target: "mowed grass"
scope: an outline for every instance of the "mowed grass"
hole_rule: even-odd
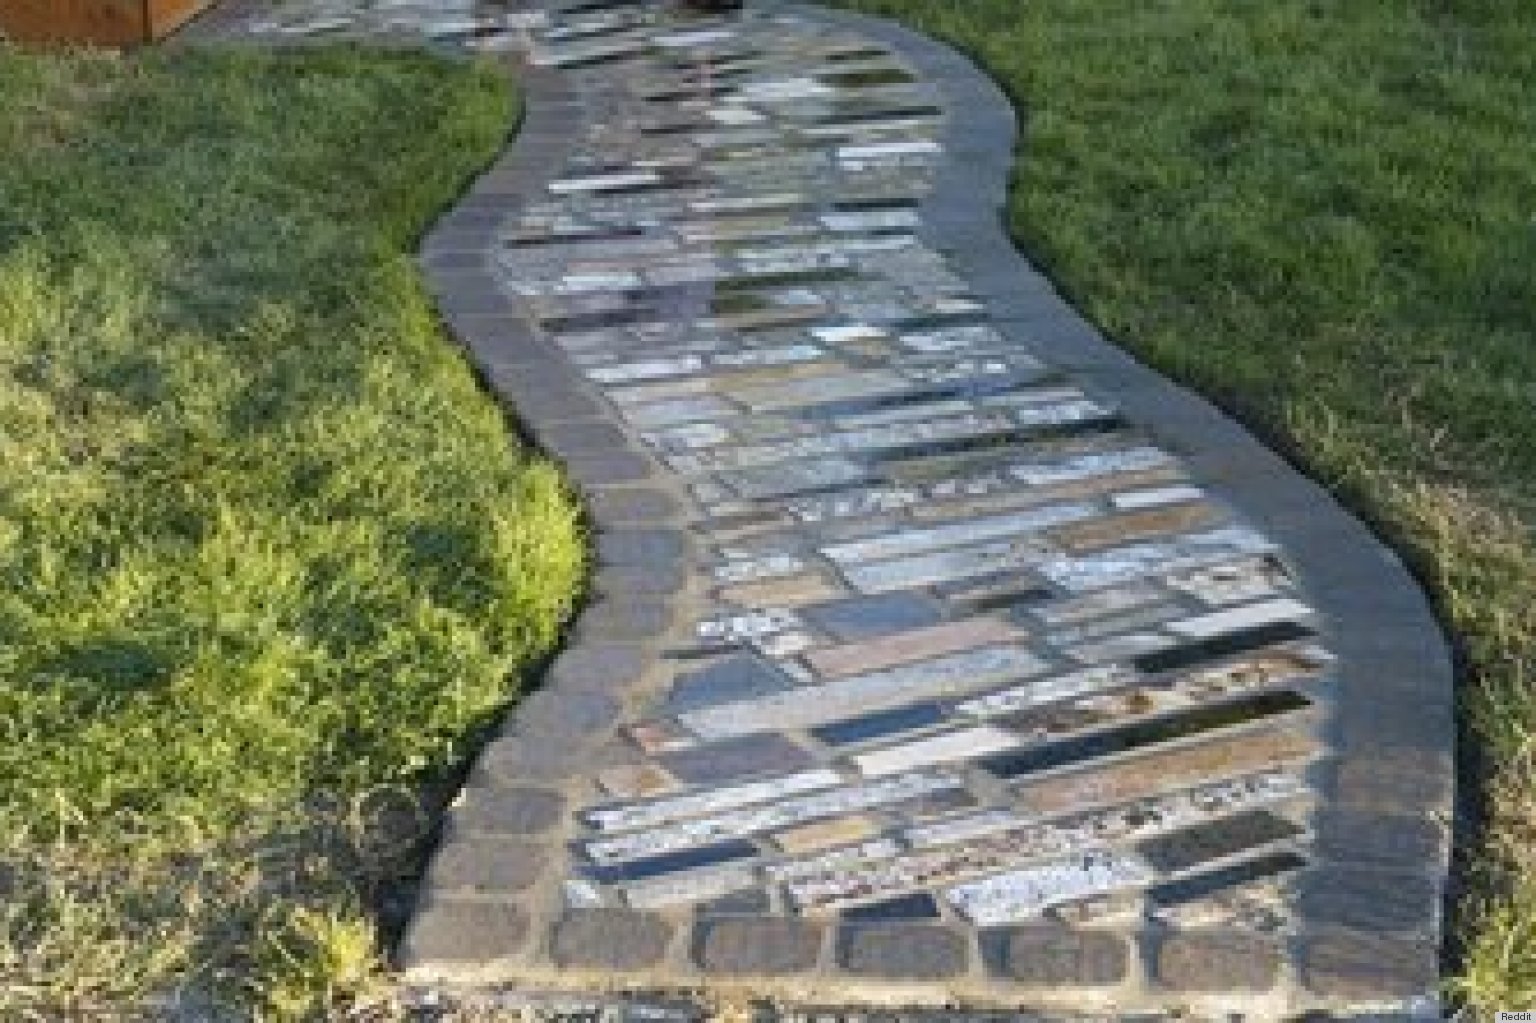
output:
[[[584,556],[577,511],[553,468],[518,449],[500,412],[440,330],[409,258],[415,236],[502,143],[512,115],[510,88],[492,71],[416,55],[331,49],[292,54],[171,51],[139,57],[26,55],[0,48],[0,1019],[223,1018],[329,1018],[369,991],[380,957],[379,907],[418,866],[432,799],[517,689],[519,673],[551,649],[580,584]]]
[[[1466,653],[1467,674],[1462,703],[1470,795],[1486,802],[1487,822],[1466,837],[1451,987],[1480,1011],[1536,1003],[1536,692],[1536,165],[1536,8],[1526,0],[1353,0],[1343,3],[1212,0],[845,0],[845,6],[905,20],[973,54],[1011,93],[1028,123],[1008,216],[1015,234],[1080,307],[1108,333],[1165,371],[1202,389],[1342,493],[1411,556]]]

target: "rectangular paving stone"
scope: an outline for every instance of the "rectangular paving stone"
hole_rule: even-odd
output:
[[[1076,662],[1085,665],[1093,665],[1131,661],[1140,663],[1141,659],[1166,650],[1176,643],[1163,633],[1141,631],[1071,645],[1060,651]]]
[[[772,901],[768,892],[761,888],[750,888],[714,898],[695,906],[695,912],[699,918],[730,916],[753,916],[770,914],[772,910]]]
[[[684,376],[699,372],[706,364],[701,356],[686,356],[669,359],[654,359],[588,369],[587,376],[600,384],[620,384],[678,376]]]
[[[1163,581],[1174,590],[1191,595],[1209,605],[1228,605],[1270,596],[1291,587],[1292,582],[1283,567],[1271,558],[1244,558],[1229,563],[1213,565],[1206,568],[1170,574]]]
[[[1219,510],[1208,503],[1190,503],[1126,512],[1085,522],[1079,522],[1053,528],[1049,536],[1068,550],[1079,553],[1130,542],[1151,539],[1172,533],[1183,532],[1214,523],[1222,516]]]
[[[923,529],[893,533],[858,542],[828,546],[822,551],[840,564],[856,563],[907,556],[939,548],[964,546],[1002,537],[1034,532],[1063,523],[1076,521],[1096,515],[1093,506],[1068,504],[1049,507],[1010,515],[960,522]]]
[[[924,794],[963,787],[961,778],[941,772],[920,772],[845,785],[825,791],[779,799],[775,801],[637,832],[591,840],[586,845],[587,853],[601,862],[654,857],[715,842],[723,838],[744,836],[799,825],[823,818],[858,813],[920,797]]]
[[[555,194],[602,191],[635,186],[657,184],[662,180],[659,174],[650,170],[634,170],[553,181],[546,187]]]
[[[1200,501],[1205,498],[1205,491],[1199,487],[1188,485],[1173,486],[1125,491],[1112,495],[1111,502],[1117,509],[1125,511],[1139,510],[1171,504]]]
[[[847,845],[867,839],[879,830],[878,825],[868,818],[859,816],[850,816],[805,825],[775,833],[770,837],[782,852],[801,854],[836,846]]]
[[[666,711],[676,714],[709,706],[773,694],[789,688],[792,682],[780,669],[751,654],[739,654],[723,658],[698,671],[679,676],[674,682],[665,705]]]
[[[694,904],[751,891],[757,882],[757,871],[749,862],[673,875],[664,875],[653,879],[624,883],[621,887],[626,905],[637,910],[664,910],[683,905]]]
[[[699,621],[695,627],[696,634],[702,641],[718,644],[733,644],[762,638],[794,631],[800,623],[796,615],[787,609],[779,608],[765,608],[745,611],[741,613],[716,616]]]
[[[1278,599],[1243,606],[1170,623],[1169,629],[1180,636],[1198,640],[1203,640],[1239,631],[1311,618],[1315,613],[1310,607],[1294,599]]]
[[[976,647],[1022,641],[1025,637],[1021,630],[997,619],[975,618],[914,629],[852,644],[821,648],[808,653],[804,660],[820,675],[836,678],[878,670]]]
[[[1309,935],[1302,945],[1300,965],[1304,982],[1310,990],[1329,996],[1347,999],[1380,999],[1384,997],[1424,996],[1436,990],[1440,981],[1436,942],[1417,936],[1396,936],[1336,930]]]
[[[1074,649],[1086,642],[1127,633],[1147,630],[1187,616],[1187,609],[1171,603],[1145,607],[1122,615],[1096,619],[1081,625],[1054,630],[1050,635],[1052,645]]]
[[[1312,823],[1317,832],[1317,848],[1324,855],[1336,860],[1408,869],[1445,862],[1447,836],[1444,828],[1428,815],[1369,812],[1339,808],[1322,808],[1314,816]]]
[[[1113,986],[1121,982],[1127,975],[1130,956],[1126,940],[1121,936],[1103,931],[1076,930],[1056,925],[1039,925],[1007,930],[996,968],[1009,979],[1019,983],[1053,989]]]
[[[834,414],[831,418],[832,425],[839,430],[852,430],[968,413],[973,404],[968,400],[956,398],[943,400],[915,401],[908,405],[893,402],[891,406],[878,411],[853,414]]]
[[[716,580],[723,583],[744,583],[795,575],[808,568],[805,559],[795,554],[782,551],[771,551],[760,556],[753,556],[748,552],[727,551],[727,560],[716,566],[713,573]]]
[[[1246,527],[1225,527],[1204,533],[1189,535],[1168,541],[1134,544],[1093,555],[1053,558],[1041,564],[1040,571],[1057,584],[1078,592],[1128,583],[1148,576],[1203,566],[1249,554],[1269,553],[1274,547],[1272,542]]]
[[[814,968],[819,958],[823,937],[821,926],[805,920],[765,919],[727,919],[709,924],[702,932],[695,952],[696,962],[706,973],[723,975],[780,976],[805,972]]]
[[[763,733],[659,755],[657,759],[666,770],[683,783],[698,784],[730,782],[772,772],[786,773],[802,771],[810,767],[815,760],[803,748],[784,736],[772,733]]]
[[[1002,728],[982,725],[930,737],[858,755],[850,758],[865,777],[878,777],[903,771],[961,760],[967,760],[1010,749],[1022,742],[1017,734]]]
[[[722,473],[719,478],[737,493],[746,498],[763,499],[810,492],[830,487],[850,485],[871,479],[871,470],[864,464],[846,458],[834,457],[795,462],[788,464]]]
[[[1034,616],[1051,626],[1059,627],[1116,614],[1140,608],[1164,598],[1164,594],[1152,585],[1138,581],[1126,586],[1102,590],[1080,597],[1055,601],[1033,610]]]
[[[773,728],[782,729],[810,727],[953,692],[956,687],[972,688],[999,677],[1022,677],[1038,673],[1046,666],[1038,657],[1020,647],[991,647],[841,680],[819,687],[795,690],[757,700],[703,709],[682,715],[682,721],[697,734],[710,738],[724,738]]]
[[[660,768],[652,764],[622,765],[600,771],[596,777],[598,784],[608,795],[621,798],[635,798],[651,796],[674,789],[677,785],[676,780]]]
[[[1036,823],[1027,819],[1017,827],[1004,815],[979,813],[960,820],[910,830],[910,850],[878,848],[868,853],[851,852],[776,865],[770,872],[780,876],[795,904],[811,911],[938,886],[947,886],[1034,866],[1044,858],[1065,859],[1104,849],[1109,844],[1204,822],[1214,816],[1293,797],[1301,791],[1301,781],[1283,774],[1265,773],[1234,780],[1212,783],[1142,801]]]
[[[922,492],[914,488],[884,486],[843,488],[826,495],[803,497],[788,502],[787,510],[803,523],[815,523],[897,513],[917,505],[923,498]]]
[[[891,978],[906,981],[938,980],[955,976],[967,970],[970,955],[967,942],[958,932],[934,925],[893,923],[858,923],[845,925],[839,953],[843,967],[854,975]]]
[[[1306,865],[1307,859],[1293,851],[1281,851],[1251,858],[1232,865],[1218,867],[1184,878],[1155,885],[1148,892],[1149,899],[1156,907],[1175,907],[1195,902],[1232,889],[1240,888],[1296,871]]]
[[[873,455],[877,453],[908,448],[916,450],[953,441],[963,441],[1007,435],[1011,425],[1001,417],[964,415],[931,422],[905,423],[826,433],[787,441],[738,446],[726,450],[695,454],[690,463],[700,470],[740,470],[788,461],[849,454]]]
[[[998,717],[1073,698],[1125,688],[1137,680],[1136,675],[1122,666],[1111,665],[1043,677],[1001,690],[974,697],[957,704],[955,710],[958,715],[974,718]]]
[[[848,719],[811,729],[811,734],[819,741],[833,746],[857,743],[927,727],[945,720],[945,714],[941,703],[925,702]]]
[[[840,919],[847,923],[938,919],[941,915],[936,900],[929,893],[919,893],[846,908],[840,912]]]
[[[1075,764],[1229,726],[1296,711],[1310,706],[1310,701],[1294,691],[1280,690],[1260,693],[1216,706],[1198,706],[1159,720],[1129,724],[1087,736],[1056,741],[1036,748],[998,755],[983,762],[983,768],[998,777],[1005,779]]]
[[[1008,810],[994,809],[943,820],[929,824],[920,824],[908,828],[902,833],[906,841],[913,849],[924,849],[939,846],[959,845],[986,836],[1020,830],[1031,818],[1027,815]]]
[[[1138,669],[1151,674],[1182,669],[1204,662],[1281,644],[1311,638],[1314,634],[1310,628],[1292,621],[1280,621],[1271,624],[1236,630],[1210,638],[1185,643],[1160,652],[1147,654],[1136,659]]]
[[[608,863],[583,868],[584,873],[593,880],[609,884],[624,881],[636,881],[689,870],[719,866],[726,863],[756,858],[758,848],[750,842],[736,840],[635,859],[620,863]]]
[[[686,377],[643,381],[636,383],[614,384],[606,387],[604,392],[607,397],[622,408],[626,417],[630,410],[661,402],[680,401],[708,396],[712,393],[711,379],[703,377],[692,376]],[[603,344],[611,346],[611,341]]]
[[[728,418],[739,414],[739,410],[722,399],[706,396],[694,398],[682,398],[632,406],[626,412],[626,418],[637,427],[653,428]]]
[[[1436,924],[1441,913],[1441,888],[1439,879],[1426,874],[1420,864],[1410,871],[1388,870],[1376,865],[1327,865],[1304,874],[1296,881],[1297,907],[1299,915],[1310,924],[1319,927],[1339,927],[1365,933],[1424,933]]]
[[[725,587],[717,591],[720,599],[746,607],[760,607],[771,606],[794,607],[826,601],[846,593],[845,589],[822,576],[812,574]]]
[[[526,911],[517,903],[505,900],[489,901],[439,897],[424,905],[413,921],[400,952],[406,963],[442,964],[482,964],[521,950],[530,937],[530,923]]]
[[[1274,987],[1279,975],[1282,957],[1278,942],[1274,937],[1240,930],[1218,929],[1211,930],[1176,932],[1167,935],[1156,945],[1153,966],[1156,978],[1162,984],[1177,990],[1217,992],[1267,991]]]
[[[690,422],[663,430],[648,430],[640,436],[652,447],[669,452],[692,452],[732,441],[737,435],[714,422]]]
[[[1203,779],[1223,778],[1303,762],[1320,754],[1316,740],[1300,732],[1275,730],[1216,738],[1198,745],[1159,750],[1109,765],[1037,781],[1019,790],[1025,807],[1046,814],[1064,813],[1078,808],[1141,799],[1167,789],[1189,786]]]
[[[1157,836],[1139,843],[1137,850],[1143,859],[1161,873],[1172,874],[1186,871],[1209,861],[1224,859],[1253,848],[1292,838],[1302,833],[1303,829],[1290,821],[1266,810],[1255,810],[1237,814],[1184,830]]]
[[[799,610],[806,622],[844,642],[875,637],[937,624],[942,614],[931,599],[914,593],[890,593],[874,596],[860,596],[814,605]]]
[[[1100,851],[1075,856],[948,889],[945,898],[977,926],[986,927],[1037,920],[1048,907],[1081,898],[1145,884],[1154,879],[1155,873],[1145,862],[1131,855]]]
[[[834,770],[819,769],[762,781],[715,788],[681,796],[615,807],[601,807],[586,811],[584,818],[602,830],[620,830],[652,826],[675,820],[739,807],[835,786],[842,782],[842,776]]]
[[[1029,569],[1043,562],[1045,554],[1039,550],[1011,541],[1003,541],[923,555],[880,562],[839,566],[841,571],[851,584],[864,593],[877,594],[906,589],[912,589],[992,574],[1002,569]]]

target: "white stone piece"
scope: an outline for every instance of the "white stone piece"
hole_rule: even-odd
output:
[[[1165,505],[1199,500],[1205,497],[1205,490],[1194,486],[1182,485],[1177,486],[1137,490],[1118,493],[1111,496],[1111,502],[1118,510],[1136,510],[1157,507]]]
[[[1020,737],[1013,732],[990,726],[980,726],[947,733],[855,756],[851,758],[862,774],[867,777],[877,777],[944,763],[977,758],[1016,747],[1021,743]]]
[[[1193,639],[1206,639],[1242,629],[1310,618],[1316,613],[1304,603],[1291,599],[1283,598],[1239,607],[1170,623],[1167,629],[1181,636]]]
[[[1155,878],[1155,871],[1141,859],[1129,854],[1094,851],[952,888],[946,892],[946,899],[977,926],[988,927],[1037,919],[1050,906],[1112,891],[1147,884]]]

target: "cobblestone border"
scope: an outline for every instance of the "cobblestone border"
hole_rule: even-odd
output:
[[[999,953],[970,949],[966,936],[935,926],[863,926],[832,934],[797,920],[732,920],[679,934],[659,918],[631,911],[595,910],[563,915],[536,884],[544,850],[562,841],[563,785],[576,775],[625,757],[611,727],[659,684],[654,654],[688,610],[691,549],[683,496],[561,354],[530,331],[488,269],[496,225],[556,174],[568,149],[562,125],[581,108],[556,71],[518,68],[527,114],[518,140],[426,238],[421,259],[443,317],[491,386],[584,491],[597,537],[593,597],[542,689],[528,697],[483,755],[450,819],[399,960],[411,977],[485,982],[549,974],[550,964],[570,981],[615,987],[615,973],[630,973],[640,987],[660,974],[728,987],[734,975],[782,976],[841,969],[837,990],[862,987],[878,997],[898,960],[903,981],[931,981],[936,996],[961,975],[1013,991],[1075,988],[1085,1003],[1156,1007],[1232,1007],[1237,991],[1253,990],[1252,1010],[1263,1015],[1349,1001],[1426,995],[1436,985],[1436,951],[1425,939],[1398,937],[1397,932],[1437,933],[1447,843],[1421,816],[1449,817],[1453,779],[1452,667],[1445,644],[1418,588],[1396,557],[1328,495],[1209,404],[1158,375],[1100,336],[1012,246],[999,217],[1014,160],[1015,116],[1004,94],[963,56],[890,22],[789,4],[784,9],[853,29],[886,44],[943,91],[949,115],[945,172],[923,211],[925,237],[942,247],[995,312],[997,325],[1113,401],[1191,464],[1203,480],[1285,546],[1288,561],[1329,621],[1332,644],[1353,684],[1336,693],[1331,758],[1317,768],[1327,807],[1319,817],[1320,847],[1349,862],[1309,868],[1300,898],[1307,929],[1289,946],[1220,934],[1148,934],[1138,949],[1075,938],[1084,947],[1062,950],[1049,935],[1013,934]]]

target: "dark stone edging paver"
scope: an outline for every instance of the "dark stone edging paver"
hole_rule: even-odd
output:
[[[856,899],[842,917],[786,914],[781,903],[736,897],[689,912],[624,907],[626,872],[636,863],[684,880],[708,857],[769,856],[762,836],[604,866],[571,859],[611,833],[582,828],[600,770],[664,771],[672,792],[711,792],[710,776],[784,761],[849,766],[803,729],[746,735],[658,755],[629,738],[701,641],[693,622],[734,602],[706,590],[731,535],[752,536],[763,500],[741,515],[702,505],[675,453],[644,439],[531,314],[532,299],[512,295],[501,238],[523,211],[549,200],[548,183],[571,173],[586,134],[623,108],[602,89],[604,69],[517,68],[528,111],[519,138],[426,239],[421,260],[445,321],[498,395],[584,492],[596,533],[595,599],[574,625],[571,644],[486,750],[452,813],[400,958],[409,978],[425,984],[508,984],[559,991],[696,991],[707,1000],[761,997],[824,1005],[974,1004],[978,1009],[1226,1014],[1264,1020],[1312,1009],[1402,1017],[1433,1014],[1453,739],[1450,659],[1425,602],[1399,561],[1326,494],[1207,403],[1145,368],[1086,324],[1014,249],[1000,222],[1014,156],[1015,116],[999,89],[954,51],[888,22],[801,5],[760,3],[747,19],[748,43],[771,52],[780,32],[872,41],[937,90],[943,155],[924,189],[916,238],[941,254],[1007,343],[1070,375],[1073,386],[1149,432],[1216,501],[1278,543],[1296,595],[1308,599],[1333,661],[1325,682],[1300,686],[1318,706],[1295,718],[1292,738],[1261,729],[1221,732],[1241,765],[1245,743],[1289,761],[1305,743],[1312,810],[1230,812],[1134,846],[1164,873],[1158,888],[1193,898],[1185,866],[1225,865],[1276,837],[1291,880],[1281,888],[1282,925],[1251,926],[1239,916],[1172,925],[1144,916],[1131,928],[1109,916],[978,927],[951,908],[939,920],[875,920]],[[822,647],[797,663],[827,691],[890,651],[888,629],[936,652],[927,602],[861,596],[863,623],[818,610]],[[1190,772],[1212,748],[1163,738],[1164,770]],[[574,42],[534,29],[547,51],[625,38],[623,25],[584,30]],[[709,683],[760,694],[756,669],[737,664]],[[676,45],[680,82],[699,70],[703,42]],[[800,530],[813,546],[870,536],[821,526]],[[680,315],[697,317],[711,300],[682,288]],[[921,534],[922,519],[904,518],[884,538]],[[899,723],[902,738],[930,735],[926,718]],[[567,876],[600,904],[568,904]],[[769,55],[766,77],[805,74]],[[1105,777],[1101,753],[1070,779]],[[732,22],[702,21],[680,31],[734,30]],[[614,0],[620,18],[655,8]],[[951,611],[957,624],[999,622]],[[1296,648],[1278,633],[1265,650]],[[610,795],[606,806],[649,806]]]

